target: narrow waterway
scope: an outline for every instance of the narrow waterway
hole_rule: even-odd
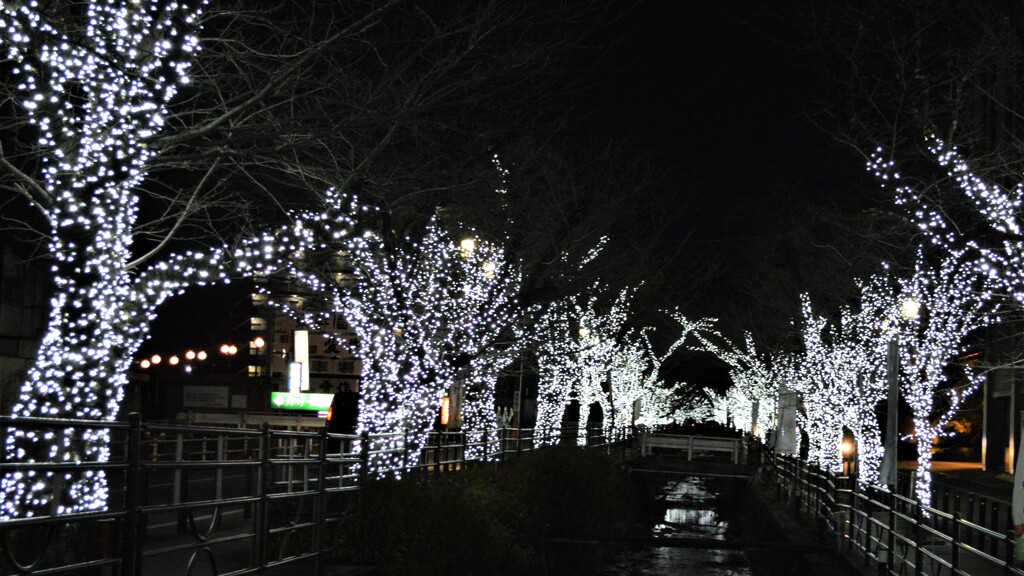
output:
[[[667,477],[660,489],[655,492],[655,499],[646,534],[638,535],[659,538],[681,538],[707,540],[725,540],[729,531],[729,520],[721,514],[717,499],[727,488],[730,481],[711,477],[687,476]],[[617,555],[603,571],[599,572],[600,576],[663,576],[686,574],[709,576],[748,576],[752,574],[747,556],[743,551],[669,546],[628,547]]]

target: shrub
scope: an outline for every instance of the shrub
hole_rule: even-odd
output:
[[[605,456],[573,447],[552,447],[526,453],[512,462],[469,470],[438,481],[424,483],[411,480],[374,482],[364,488],[358,530],[348,536],[353,538],[358,561],[375,565],[380,575],[466,575],[495,576],[537,573],[541,565],[545,538],[617,535],[628,525],[631,499],[623,474]]]

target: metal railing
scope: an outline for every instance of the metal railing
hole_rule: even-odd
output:
[[[777,497],[789,503],[798,516],[809,515],[815,523],[819,534],[834,542],[837,551],[870,571],[883,575],[949,575],[953,576],[1024,575],[1024,567],[1014,560],[1014,539],[1012,531],[999,531],[998,523],[1009,518],[999,513],[1006,503],[972,494],[961,496],[962,490],[939,486],[932,492],[935,506],[923,505],[913,496],[912,484],[905,476],[894,493],[860,486],[854,479],[819,469],[795,457],[770,455],[766,451],[760,476],[762,481],[775,484]],[[971,517],[964,517],[962,504],[970,511]],[[942,508],[949,503],[951,493],[954,508]],[[992,522],[987,526],[981,524],[987,520]]]
[[[78,475],[103,473],[110,489],[106,511],[13,519],[0,523],[0,574],[47,574],[160,575],[207,573],[223,575],[270,574],[285,564],[302,563],[315,574],[345,550],[344,534],[358,514],[359,489],[369,481],[368,463],[375,450],[396,452],[397,469],[374,471],[382,476],[394,471],[428,480],[472,465],[495,464],[546,444],[576,444],[577,430],[565,429],[558,435],[525,429],[433,433],[419,454],[411,454],[408,438],[402,433],[378,436],[330,434],[325,427],[315,431],[233,428],[145,423],[135,414],[125,423],[0,418],[0,435],[5,441],[15,429],[109,429],[112,441],[109,462],[71,465],[49,462],[28,464],[0,463],[0,471],[31,469],[41,474],[71,471]],[[632,431],[589,429],[586,446],[625,458]]]

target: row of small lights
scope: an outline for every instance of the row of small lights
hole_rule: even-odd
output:
[[[151,357],[140,360],[138,365],[143,371],[161,365],[165,361],[158,353]],[[464,257],[468,257],[476,248],[476,240],[472,238],[464,238],[459,245]],[[186,361],[190,362],[197,361],[202,362],[207,359],[206,351],[187,351],[184,355]],[[220,344],[220,354],[227,356],[233,356],[239,354],[239,346],[232,344]],[[494,276],[496,265],[492,262],[484,262],[483,269],[488,276]],[[259,335],[252,342],[253,347],[261,348],[267,343]],[[181,363],[181,359],[176,355],[167,359],[167,365],[176,366]],[[185,372],[191,372],[191,366],[185,365]]]
[[[185,360],[189,362],[196,361],[205,361],[208,357],[207,351],[201,350],[197,351],[189,350],[184,353]],[[160,354],[155,354],[149,358],[143,359],[139,362],[140,368],[147,369],[159,365],[163,362],[163,358]],[[219,349],[221,355],[230,356],[236,355],[238,351],[238,347],[233,344],[222,344]],[[265,340],[261,337],[257,336],[250,344],[257,349],[261,349],[266,345]],[[171,366],[175,366],[181,363],[181,358],[177,355],[173,355],[167,358],[167,364]],[[191,370],[191,366],[186,364],[185,369],[189,373]]]

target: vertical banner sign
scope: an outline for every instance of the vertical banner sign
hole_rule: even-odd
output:
[[[292,362],[288,364],[288,392],[292,394],[299,394],[302,388],[302,364],[298,362]]]
[[[796,454],[798,450],[796,423],[796,417],[799,401],[799,397],[797,393],[789,391],[785,383],[780,382],[778,408],[778,419],[775,437],[775,453],[790,455]]]
[[[889,388],[888,392],[887,413],[883,458],[880,469],[880,482],[894,489],[896,485],[897,475],[898,410],[898,388],[899,352],[896,340],[891,340],[888,345],[886,365]]]
[[[309,342],[307,330],[297,330],[294,332],[293,343],[294,363],[300,364],[301,375],[299,380],[300,384],[300,391],[307,392],[309,389]]]
[[[759,416],[759,400],[754,400],[752,404],[751,419],[751,426],[750,433],[755,436],[760,437],[760,432],[758,424]]]
[[[441,399],[440,410],[440,422],[442,426],[448,426],[451,420],[451,407],[452,405],[450,396],[446,396]]]

